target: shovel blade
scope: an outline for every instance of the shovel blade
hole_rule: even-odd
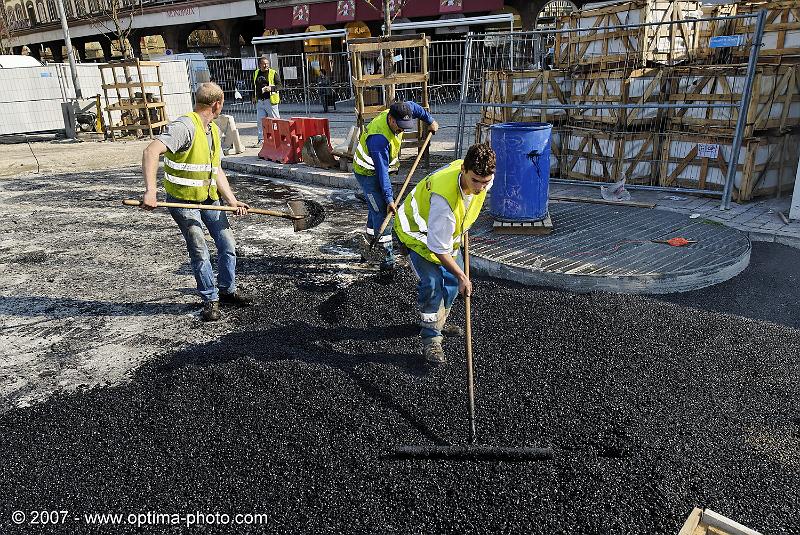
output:
[[[291,200],[287,202],[290,213],[294,216],[299,216],[299,219],[293,219],[294,231],[297,232],[314,228],[324,221],[325,216],[324,209],[321,204],[315,201],[307,200]]]

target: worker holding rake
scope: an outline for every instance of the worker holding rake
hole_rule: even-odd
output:
[[[213,121],[221,113],[224,99],[223,90],[216,84],[209,82],[200,85],[195,95],[196,104],[193,112],[179,118],[167,126],[166,130],[144,149],[142,164],[146,190],[140,207],[151,210],[157,207],[157,183],[156,178],[160,156],[164,153],[164,185],[168,202],[187,203],[219,206],[221,196],[230,207],[236,207],[236,215],[247,215],[249,206],[237,200],[221,167],[221,147],[219,129]],[[201,314],[203,321],[214,321],[220,318],[219,303],[234,306],[247,306],[251,302],[237,291],[235,278],[236,252],[233,234],[224,211],[172,207],[168,210],[182,232],[186,243],[198,289],[204,304]],[[218,276],[215,280],[203,229],[203,223],[216,243],[218,257]]]
[[[435,171],[417,184],[398,209],[394,229],[400,241],[408,248],[412,267],[418,278],[418,304],[421,316],[420,320],[423,357],[428,364],[437,365],[447,362],[442,347],[443,335],[462,335],[459,326],[445,324],[457,294],[471,295],[472,285],[464,270],[463,254],[459,254],[462,238],[479,216],[487,193],[493,181],[497,156],[488,144],[477,144],[470,147],[465,157]]]
[[[414,129],[418,118],[428,124],[431,133],[438,131],[438,123],[420,106],[412,101],[394,103],[386,110],[377,115],[363,131],[354,155],[353,166],[355,176],[365,194],[368,206],[368,217],[366,226],[364,244],[369,245],[388,213],[396,212],[389,173],[399,170],[399,156],[404,131]],[[385,253],[379,269],[384,272],[391,272],[396,265],[392,245],[391,227],[387,226],[378,241]]]

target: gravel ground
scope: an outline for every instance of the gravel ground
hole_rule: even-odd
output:
[[[798,251],[757,243],[753,257],[765,259],[729,283],[667,301],[638,296],[578,295],[487,280],[477,281],[474,309],[479,441],[484,444],[553,446],[555,459],[536,463],[415,461],[393,458],[391,445],[460,442],[466,433],[462,340],[446,340],[447,367],[428,371],[417,358],[413,279],[405,266],[392,284],[379,280],[358,265],[351,242],[363,212],[350,193],[305,188],[302,195],[324,201],[330,217],[319,229],[294,236],[280,221],[236,219],[241,279],[258,302],[254,307],[228,314],[224,322],[210,327],[197,322],[182,247],[167,216],[107,208],[112,199],[137,191],[138,177],[134,171],[108,180],[75,176],[7,184],[0,205],[16,222],[3,245],[3,322],[53,320],[65,343],[49,352],[38,341],[31,351],[39,365],[86,354],[79,341],[88,340],[107,352],[96,362],[123,361],[140,345],[144,354],[107,386],[100,371],[79,390],[33,383],[31,407],[6,394],[7,410],[0,415],[0,525],[3,533],[41,532],[27,525],[13,527],[10,511],[69,510],[65,533],[103,533],[72,516],[90,512],[265,513],[269,523],[258,527],[225,527],[220,533],[675,533],[694,505],[709,507],[763,533],[800,533],[800,405],[798,401],[800,338],[795,317],[781,307],[796,286]],[[233,177],[239,196],[270,204],[297,193],[295,187]],[[93,327],[92,318],[119,317],[137,336],[115,346],[103,324]],[[27,365],[20,347],[6,372],[22,374]],[[107,207],[87,223],[86,210],[97,203]],[[64,333],[69,320],[91,328]],[[41,339],[23,328],[18,339]],[[463,305],[456,304],[455,320],[463,322]],[[141,533],[130,525],[113,533]]]

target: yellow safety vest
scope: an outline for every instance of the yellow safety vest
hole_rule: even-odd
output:
[[[268,71],[268,83],[271,87],[275,85],[275,78],[277,74],[276,70],[270,68]],[[280,100],[279,92],[273,91],[270,95],[270,103],[274,105],[279,104]],[[254,87],[259,74],[260,74],[260,69],[256,69],[254,73],[253,79]],[[261,97],[257,95],[257,99]]]
[[[456,222],[453,238],[453,248],[450,254],[455,254],[460,248],[462,234],[473,225],[479,215],[486,197],[486,190],[474,195],[468,209],[465,209],[459,182],[462,160],[456,160],[449,165],[434,172],[421,181],[406,198],[398,211],[394,224],[394,229],[399,239],[409,248],[430,262],[442,264],[435,254],[427,248],[427,223],[430,210],[431,195],[435,193],[445,198],[454,214]]]
[[[216,177],[221,165],[221,146],[219,129],[215,123],[210,123],[212,135],[212,147],[208,146],[207,137],[200,117],[195,111],[185,115],[190,118],[194,125],[194,134],[192,143],[189,149],[183,152],[175,153],[168,150],[164,156],[164,188],[168,194],[178,199],[189,201],[201,202],[209,199],[219,200],[216,183]]]
[[[398,134],[394,134],[388,124],[387,119],[389,111],[385,110],[373,119],[362,134],[358,145],[355,151],[353,162],[353,168],[356,173],[367,176],[375,176],[375,170],[374,162],[370,156],[366,143],[368,137],[372,135],[383,135],[389,142],[390,149],[389,166],[389,171],[396,171],[399,167],[399,157],[403,136],[403,131]]]

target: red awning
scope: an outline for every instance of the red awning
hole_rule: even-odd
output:
[[[352,20],[363,21],[383,20],[383,14],[362,0],[355,0],[355,13],[349,16],[338,13],[338,0],[327,2],[276,8],[266,8],[265,13],[265,29],[290,30],[301,31],[306,27],[312,25],[324,25],[329,27],[333,25],[344,24]],[[426,17],[437,18],[443,13],[459,12],[464,14],[475,13],[484,13],[503,8],[503,0],[462,0],[460,12],[451,7],[442,7],[442,0],[417,0],[407,2],[400,16],[408,18]],[[305,19],[305,9],[294,10],[301,7],[308,7],[308,20]],[[298,15],[302,18],[296,19]]]

